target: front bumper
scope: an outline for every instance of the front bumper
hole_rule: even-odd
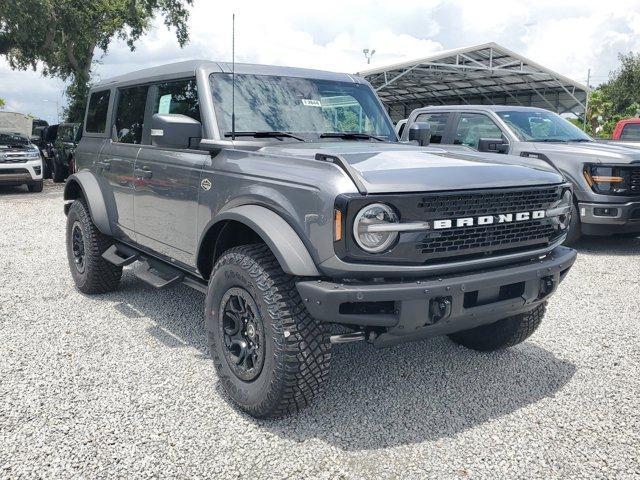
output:
[[[597,203],[579,202],[578,206],[583,233],[589,235],[606,235],[616,233],[623,233],[640,232],[640,201],[633,201],[625,203]]]
[[[386,346],[417,339],[443,335],[493,322],[506,317],[531,310],[544,301],[553,293],[576,259],[576,251],[566,247],[558,247],[542,259],[525,262],[505,267],[484,270],[464,275],[454,275],[399,282],[336,283],[325,281],[303,281],[297,283],[297,288],[310,314],[319,321],[365,327],[383,328],[387,331],[375,339],[375,346]]]
[[[42,160],[39,158],[23,162],[0,163],[0,185],[19,185],[32,183],[39,180],[42,180]]]

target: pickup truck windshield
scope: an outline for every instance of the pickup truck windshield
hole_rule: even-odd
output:
[[[266,132],[283,132],[314,141],[321,139],[366,140],[372,136],[396,142],[396,136],[389,120],[371,89],[366,85],[352,83],[294,77],[244,74],[235,74],[235,132],[259,132],[263,138]],[[228,137],[231,130],[232,90],[232,74],[214,73],[210,78],[214,106],[221,135]],[[342,133],[359,135],[330,135]]]
[[[552,112],[528,111],[496,111],[499,116],[511,129],[520,141],[545,142],[591,141],[590,137],[586,135],[583,131],[558,115]]]

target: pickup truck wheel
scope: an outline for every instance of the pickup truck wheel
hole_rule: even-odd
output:
[[[66,240],[67,255],[72,276],[79,291],[86,294],[106,293],[115,290],[118,286],[122,273],[122,267],[118,267],[105,260],[102,255],[112,244],[111,238],[103,234],[96,227],[91,218],[86,204],[80,200],[75,200],[70,208],[67,217]]]
[[[44,191],[43,190],[43,182],[44,181],[40,180],[33,183],[27,185],[29,192],[35,193]]]
[[[43,157],[42,161],[43,165],[43,179],[47,179],[52,178],[52,173],[51,160]]]
[[[571,222],[568,230],[567,237],[564,243],[566,245],[572,245],[576,243],[581,237],[581,224],[579,212],[574,198],[571,207]]]
[[[545,313],[546,305],[546,301],[529,312],[505,318],[493,323],[448,335],[453,341],[468,348],[480,351],[492,351],[507,348],[519,344],[531,336],[541,323]]]
[[[215,367],[224,390],[240,409],[257,418],[277,417],[298,411],[322,390],[328,376],[331,347],[325,325],[318,322],[309,315],[297,291],[293,277],[284,273],[277,261],[266,245],[256,244],[232,248],[225,252],[215,264],[209,282],[205,305],[208,339]]]

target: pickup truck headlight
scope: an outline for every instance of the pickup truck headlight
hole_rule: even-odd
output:
[[[390,206],[376,202],[361,209],[354,220],[353,231],[356,243],[365,251],[371,253],[379,253],[389,248],[398,237],[399,234],[394,225],[398,223],[399,219],[396,213]]]
[[[584,171],[584,175],[587,182],[596,193],[611,195],[628,195],[632,194],[631,189],[631,169],[627,167],[599,165],[586,165]]]

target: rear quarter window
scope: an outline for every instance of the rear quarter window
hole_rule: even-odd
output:
[[[104,90],[106,91],[93,92],[90,96],[86,119],[86,131],[89,133],[104,133],[106,128],[108,107],[110,98],[110,90]]]
[[[640,141],[640,123],[631,123],[626,125],[625,125],[620,136],[620,140],[627,140]]]

